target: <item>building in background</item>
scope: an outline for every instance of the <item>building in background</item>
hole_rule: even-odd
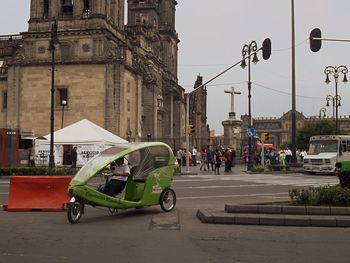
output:
[[[189,123],[194,126],[194,132],[190,134],[190,145],[194,146],[198,149],[206,148],[210,144],[209,127],[207,123],[207,91],[205,85],[190,94],[189,101]],[[193,90],[203,84],[203,77],[198,75],[193,88]],[[188,96],[188,94],[185,95]]]
[[[275,117],[269,118],[265,117],[253,118],[253,127],[255,128],[256,134],[260,135],[263,131],[269,133],[269,139],[268,143],[270,143],[277,147],[280,145],[285,144],[291,142],[292,125],[291,120],[291,111],[286,112],[279,118]],[[296,126],[297,130],[303,128],[306,123],[320,120],[326,118],[321,118],[318,116],[305,117],[303,114],[297,111],[296,114]],[[241,119],[243,122],[241,134],[242,140],[242,145],[248,145],[247,126],[248,128],[248,115],[242,115]],[[340,130],[348,134],[350,133],[350,116],[346,115],[347,116],[339,116],[339,124]],[[330,116],[325,119],[332,119]]]

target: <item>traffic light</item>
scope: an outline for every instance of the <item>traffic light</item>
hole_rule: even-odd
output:
[[[187,130],[188,134],[194,134],[195,132],[195,125],[190,125],[192,124],[188,125]]]
[[[311,31],[309,41],[310,39],[310,47],[311,51],[316,52],[320,50],[321,46],[321,30],[318,28],[316,28]],[[315,39],[315,38],[319,38],[320,39]]]
[[[268,38],[267,38],[263,41],[262,50],[262,55],[264,60],[268,60],[270,58],[271,54],[271,40]]]
[[[264,131],[261,135],[261,138],[264,142],[269,140],[269,133],[265,132]]]

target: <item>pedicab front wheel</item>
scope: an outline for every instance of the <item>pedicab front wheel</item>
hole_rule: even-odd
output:
[[[68,208],[67,214],[68,220],[71,224],[77,223],[80,219],[84,211],[84,202],[81,200],[74,200],[74,201],[69,203]]]
[[[160,205],[163,211],[168,212],[172,211],[174,208],[176,204],[176,196],[175,192],[171,188],[167,188],[161,193],[160,198]]]

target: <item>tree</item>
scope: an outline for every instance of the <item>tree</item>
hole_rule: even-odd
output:
[[[334,122],[329,120],[316,120],[318,121],[307,122],[304,127],[298,130],[297,135],[297,147],[300,149],[308,149],[310,137],[316,135],[334,135],[336,130]]]

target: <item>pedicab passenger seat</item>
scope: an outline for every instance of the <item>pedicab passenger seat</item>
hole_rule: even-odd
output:
[[[130,169],[130,173],[131,177],[134,182],[143,183],[146,181],[146,177],[142,175],[144,174],[142,173],[144,172],[140,171],[140,166],[135,166]]]

